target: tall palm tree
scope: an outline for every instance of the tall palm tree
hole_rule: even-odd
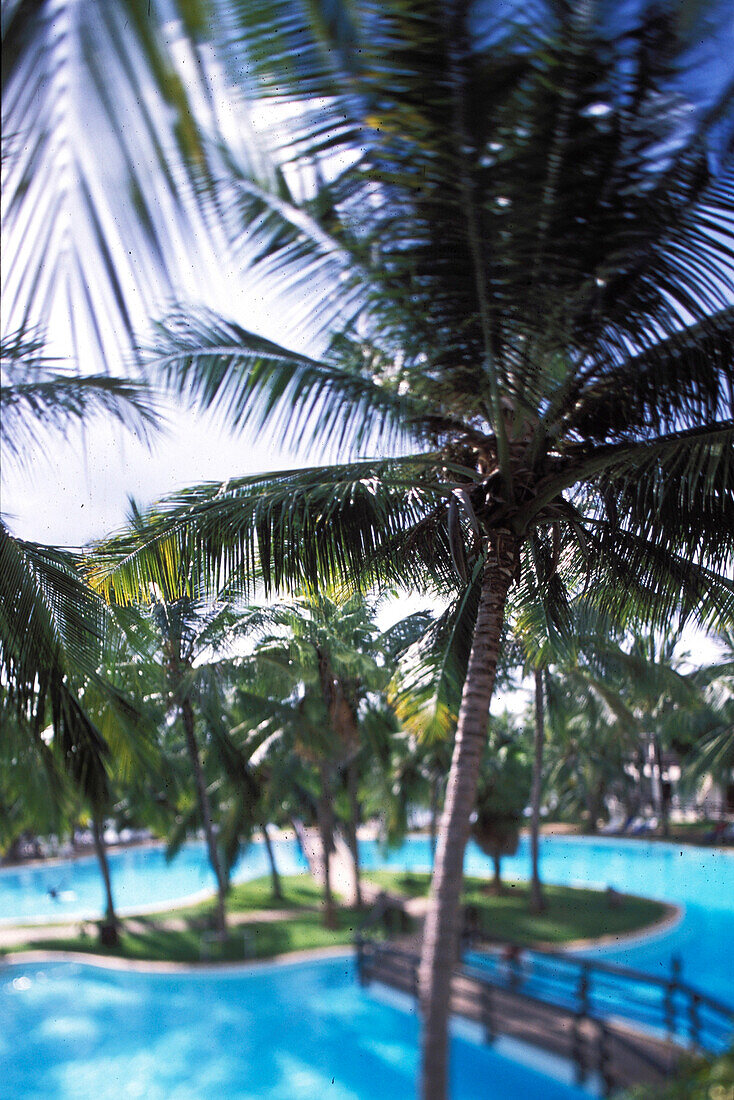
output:
[[[226,482],[176,494],[148,517],[143,542],[187,549],[215,586],[225,575],[287,589],[349,578],[358,583],[445,584],[453,570],[476,594],[476,610],[437,856],[421,966],[424,1096],[445,1095],[447,1066],[446,1030],[463,861],[509,589],[531,583],[553,602],[587,583],[607,610],[635,603],[638,613],[662,620],[694,614],[710,623],[732,606],[732,584],[720,578],[731,555],[732,459],[732,92],[700,46],[705,8],[686,8],[687,19],[659,6],[540,3],[522,11],[476,0],[317,7],[290,0],[262,2],[227,6],[226,58],[233,66],[246,55],[249,77],[288,141],[272,158],[229,155],[225,204],[262,274],[275,275],[320,333],[309,355],[268,342],[232,320],[191,309],[162,323],[151,368],[227,416],[234,426],[278,430],[285,439],[370,451],[383,446],[402,456]],[[151,574],[117,547],[115,586],[135,593]]]

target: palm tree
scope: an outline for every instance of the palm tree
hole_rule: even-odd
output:
[[[237,856],[240,834],[251,827],[250,814],[255,801],[254,782],[245,761],[229,736],[224,719],[227,686],[233,689],[238,672],[236,663],[221,655],[259,619],[259,611],[249,616],[225,600],[206,601],[185,558],[175,560],[154,551],[155,583],[151,584],[148,600],[142,592],[136,602],[150,611],[150,624],[117,611],[127,626],[130,645],[149,662],[159,666],[172,707],[183,731],[187,758],[193,776],[199,820],[204,832],[209,862],[215,878],[217,890],[216,920],[220,934],[226,933],[226,900],[230,868]],[[233,780],[237,793],[231,808],[228,853],[221,849],[206,771],[206,739],[210,744],[226,777]],[[130,523],[133,530],[142,528],[143,519],[137,506],[131,502]],[[186,817],[179,832],[182,840],[191,821]],[[198,595],[188,595],[192,585]]]
[[[536,597],[516,605],[510,612],[513,645],[507,649],[526,674],[533,674],[533,692],[532,722],[533,730],[533,764],[530,803],[530,852],[531,856],[530,911],[537,914],[545,909],[539,866],[541,794],[544,779],[547,703],[553,689],[552,681],[555,670],[578,670],[580,655],[608,653],[613,639],[624,634],[623,626],[600,614],[593,604],[583,598],[568,609],[568,617],[560,623],[547,615],[548,605]],[[554,691],[554,704],[559,706],[559,691]]]
[[[353,863],[356,907],[362,906],[358,828],[362,817],[359,788],[367,747],[362,730],[362,717],[371,697],[383,693],[391,674],[369,606],[360,595],[338,600],[333,594],[318,594],[269,609],[268,615],[275,632],[259,637],[252,658],[255,691],[260,694],[250,700],[258,720],[268,711],[267,691],[273,700],[273,718],[283,726],[289,703],[296,726],[303,727],[293,740],[295,751],[318,769],[320,789],[316,803],[322,842],[327,914],[333,916],[329,867],[338,816],[334,809],[339,794],[343,794],[347,809],[343,816],[345,838]]]
[[[685,785],[689,787],[706,775],[710,775],[721,786],[724,799],[728,798],[734,784],[734,629],[723,627],[718,636],[722,649],[720,660],[694,673],[693,678],[702,695],[702,706],[694,708],[683,716],[683,721],[679,721],[676,732],[679,743],[689,742],[694,747],[686,764]]]
[[[659,622],[694,615],[711,624],[732,605],[732,584],[721,579],[731,553],[732,457],[732,92],[699,50],[701,8],[684,21],[652,4],[617,10],[549,3],[516,13],[479,2],[330,6],[327,13],[293,0],[227,8],[227,61],[235,64],[243,48],[259,95],[288,130],[288,144],[272,158],[231,153],[225,193],[260,272],[276,276],[321,334],[309,355],[268,342],[231,320],[190,309],[162,323],[151,368],[227,415],[234,427],[278,428],[284,438],[365,450],[388,446],[397,457],[232,481],[176,494],[148,516],[143,543],[185,549],[215,586],[224,575],[278,589],[350,579],[356,583],[447,584],[453,569],[475,592],[477,608],[442,822],[421,966],[424,1096],[443,1097],[446,1085],[446,1030],[463,861],[509,589],[531,582],[560,607],[565,592],[589,585],[605,609],[629,607]],[[117,547],[115,585],[135,594],[151,573]]]
[[[534,715],[533,762],[530,801],[531,816],[530,820],[531,864],[530,911],[535,914],[543,912],[546,907],[540,878],[539,859],[539,839],[544,746],[545,736],[545,694],[543,669],[537,668],[533,671],[534,687]]]
[[[106,607],[80,576],[77,557],[68,551],[16,538],[0,519],[0,695],[15,761],[33,762],[46,778],[45,788],[50,802],[43,813],[62,814],[70,783],[91,809],[96,849],[105,885],[107,918],[101,934],[114,941],[117,923],[103,836],[103,818],[109,807],[111,745],[123,760],[146,751],[147,723],[139,708],[102,671],[114,633]],[[4,463],[23,468],[38,460],[32,450],[45,431],[64,431],[89,415],[106,414],[146,437],[154,418],[147,391],[141,385],[103,376],[84,377],[44,356],[40,339],[21,330],[1,342],[3,382],[0,403]],[[51,739],[43,734],[50,722]]]
[[[531,766],[524,748],[513,729],[510,715],[503,715],[493,721],[492,735],[481,762],[477,788],[476,808],[472,818],[471,833],[478,846],[493,859],[494,871],[493,889],[499,894],[503,892],[501,877],[501,860],[503,855],[514,855],[517,849],[524,810],[530,792],[531,778]]]

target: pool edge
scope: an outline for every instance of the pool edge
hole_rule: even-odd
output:
[[[274,956],[252,960],[191,963],[182,963],[166,961],[128,959],[117,956],[107,956],[84,952],[43,950],[14,952],[0,957],[0,975],[7,967],[32,963],[73,962],[103,969],[151,973],[176,973],[187,972],[196,973],[229,971],[238,972],[269,966],[281,966],[328,958],[351,957],[354,949],[346,944],[284,953]]]

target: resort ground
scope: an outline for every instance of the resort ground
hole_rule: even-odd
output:
[[[96,922],[0,928],[0,951],[53,950],[115,955],[133,959],[191,963],[265,958],[296,951],[349,944],[372,911],[379,892],[385,892],[397,903],[388,910],[387,929],[418,936],[425,905],[429,878],[427,874],[381,871],[366,876],[367,905],[360,910],[339,906],[334,930],[323,927],[320,889],[307,874],[283,878],[283,899],[274,900],[268,877],[234,886],[229,897],[229,932],[223,940],[212,931],[212,903],[208,902],[151,915],[125,917],[122,923],[119,947],[112,949],[99,946]],[[609,937],[616,938],[645,931],[674,916],[675,909],[662,903],[625,895],[609,896],[606,892],[557,886],[546,886],[547,910],[536,917],[528,912],[527,884],[508,883],[500,896],[488,892],[485,881],[467,878],[464,903],[474,909],[475,920],[494,938],[535,946],[556,946]],[[400,901],[406,913],[405,923],[398,919]],[[377,932],[385,933],[385,921]]]

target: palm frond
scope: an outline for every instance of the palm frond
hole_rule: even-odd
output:
[[[676,551],[675,547],[633,532],[628,532],[605,520],[587,521],[586,530],[590,552],[595,555],[594,590],[586,595],[603,613],[618,621],[667,628],[676,622],[678,630],[687,620],[714,631],[720,624],[730,622],[734,609],[734,585],[729,576],[718,573]]]
[[[0,390],[0,421],[3,449],[7,459],[23,464],[31,453],[38,453],[42,439],[47,431],[62,432],[71,424],[93,415],[104,415],[112,418],[144,440],[148,440],[159,424],[151,393],[146,386],[107,375],[80,375],[44,357],[41,338],[32,339],[21,331],[2,340],[0,347],[2,382]]]
[[[183,581],[192,591],[198,586],[211,592],[248,594],[261,581],[266,591],[288,589],[295,591],[350,582],[365,586],[403,583],[413,575],[446,572],[447,566],[429,540],[420,546],[420,526],[435,517],[435,524],[442,523],[449,488],[436,479],[436,457],[428,455],[233,479],[226,483],[197,487],[172,496],[150,512],[140,529],[96,547],[89,564],[92,583],[112,601],[136,601],[151,583],[164,587],[173,577],[180,586],[182,563],[186,563]]]
[[[404,729],[421,739],[429,741],[447,739],[454,731],[467,667],[478,603],[481,571],[477,570],[476,575],[444,613],[402,657],[391,691],[390,701]]]
[[[734,307],[728,305],[697,324],[685,327],[662,339],[650,333],[644,336],[644,347],[632,355],[628,348],[609,346],[609,363],[580,381],[566,401],[566,407],[553,414],[564,417],[570,430],[581,433],[584,438],[607,442],[643,428],[656,433],[673,431],[680,426],[682,417],[686,423],[714,422],[731,418],[734,387]]]
[[[0,573],[3,588],[0,603],[0,671],[22,707],[30,701],[49,674],[60,681],[70,672],[95,673],[101,657],[104,632],[105,609],[99,598],[87,587],[75,571],[73,558],[68,553],[15,538],[4,524],[0,523]]]
[[[198,240],[212,239],[212,168],[205,133],[216,129],[212,76],[196,37],[208,26],[208,5],[198,0],[166,7],[167,17],[142,0],[96,5],[41,0],[37,3],[3,4],[3,151],[5,316],[10,329],[38,325],[45,327],[51,316],[69,318],[65,335],[78,359],[92,355],[101,369],[120,362],[121,349],[135,347],[135,330],[144,321],[139,304],[175,291],[184,259]]]
[[[614,516],[625,530],[684,557],[705,563],[711,570],[725,574],[730,565],[734,545],[729,520],[734,512],[734,421],[670,435],[630,450],[629,455],[620,454],[621,464],[608,466],[591,486],[597,487],[610,519]]]
[[[359,450],[367,443],[395,448],[409,439],[427,435],[427,407],[401,391],[389,376],[390,365],[368,358],[366,346],[340,337],[320,361],[278,345],[208,311],[190,309],[170,316],[156,327],[156,341],[148,362],[153,373],[204,408],[216,408],[234,430],[274,431],[286,446],[325,444],[341,452]],[[437,418],[432,410],[431,427]]]

